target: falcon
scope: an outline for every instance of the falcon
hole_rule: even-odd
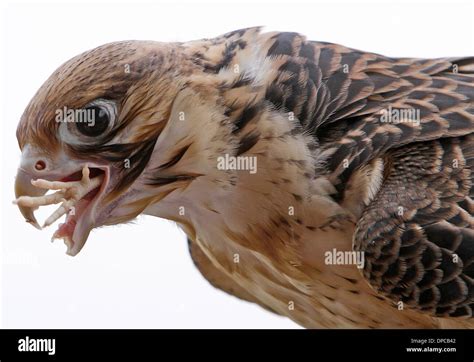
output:
[[[40,229],[65,216],[52,238],[65,240],[68,255],[78,255],[93,228],[128,222],[143,213],[175,221],[187,235],[191,257],[201,273],[215,287],[289,318],[306,328],[473,328],[474,290],[474,57],[430,59],[393,58],[325,42],[310,41],[296,32],[266,32],[250,27],[214,38],[187,42],[122,41],[107,44],[78,55],[59,67],[35,94],[18,123],[17,138],[22,154],[15,185],[16,203],[26,221]],[[41,226],[33,214],[38,206],[57,204],[57,209]]]

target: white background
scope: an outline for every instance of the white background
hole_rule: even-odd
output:
[[[163,41],[181,41],[214,36],[247,26],[264,25],[266,30],[296,31],[307,35],[309,39],[334,42],[351,47],[392,56],[432,57],[474,55],[474,17],[471,2],[400,1],[392,4],[380,1],[344,3],[333,1],[328,3],[286,4],[243,2],[239,4],[212,3],[168,4],[155,2],[151,4],[84,4],[80,5],[48,4],[26,5],[2,4],[1,96],[2,108],[0,115],[1,149],[0,185],[1,217],[1,327],[12,328],[291,328],[298,327],[289,320],[272,314],[255,305],[240,301],[211,287],[194,267],[188,253],[184,234],[171,222],[150,217],[141,217],[133,224],[104,228],[92,232],[83,251],[75,258],[65,256],[65,245],[48,243],[54,228],[40,232],[25,223],[15,206],[11,204],[14,178],[20,154],[15,137],[16,125],[25,107],[37,89],[60,64],[84,50],[112,41],[130,39],[147,39]],[[47,211],[39,214],[45,219]]]

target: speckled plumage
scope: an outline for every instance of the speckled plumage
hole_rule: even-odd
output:
[[[33,157],[43,157],[52,165],[61,168],[55,154],[82,162],[89,161],[110,169],[110,181],[97,205],[93,227],[126,222],[142,212],[176,221],[188,235],[191,255],[198,269],[215,287],[288,317],[306,327],[401,328],[472,327],[474,300],[474,249],[472,188],[474,109],[474,58],[418,59],[390,58],[333,44],[309,41],[297,33],[263,33],[257,27],[228,33],[220,37],[183,43],[121,42],[105,45],[76,57],[59,68],[36,94],[22,117],[17,134],[21,149],[34,147]],[[98,98],[113,101],[119,112],[112,130],[91,142],[62,140],[52,116],[58,107],[79,108]],[[217,169],[216,158],[225,155],[256,157],[258,164],[257,172]],[[331,250],[364,252],[365,261],[363,273],[354,265],[327,265],[325,253]],[[386,110],[414,109],[420,118],[402,122],[385,122]],[[38,177],[38,172],[29,170],[29,160],[21,167],[30,177]],[[49,167],[44,174],[52,180],[59,176]],[[32,219],[32,210],[21,209],[26,218]],[[123,159],[129,159],[131,167],[123,168]],[[26,194],[20,184],[16,195]]]

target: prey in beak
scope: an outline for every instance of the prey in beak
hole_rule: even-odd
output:
[[[54,234],[52,238],[63,238],[68,248],[68,255],[76,255],[85,243],[90,232],[95,227],[120,224],[134,219],[158,198],[153,174],[168,170],[159,169],[160,165],[174,166],[179,159],[169,161],[180,150],[189,148],[193,140],[182,136],[188,133],[180,127],[169,136],[164,136],[160,149],[155,152],[158,139],[177,112],[172,110],[178,93],[187,88],[185,78],[178,82],[173,69],[179,69],[183,56],[177,56],[174,45],[145,41],[127,41],[108,44],[88,51],[69,60],[48,78],[31,100],[21,117],[16,134],[22,154],[15,184],[16,203],[27,222],[40,229],[51,224],[64,215],[65,221]],[[57,204],[59,208],[41,224],[35,218],[34,211],[43,206]],[[182,180],[172,170],[163,178],[160,174],[159,186],[164,179],[166,183]],[[191,122],[186,128],[194,128]]]
[[[52,239],[63,239],[67,247],[67,254],[73,256],[77,254],[83,246],[93,225],[95,206],[105,190],[108,179],[108,170],[100,168],[90,168],[86,163],[82,169],[58,180],[33,179],[20,170],[16,180],[15,188],[16,198],[13,203],[17,205],[27,222],[39,229],[49,226],[66,214],[65,222],[60,224],[58,228],[53,234]],[[45,220],[41,227],[37,221],[33,213],[40,206],[59,204],[58,208]],[[54,193],[46,194],[48,190],[54,190]]]

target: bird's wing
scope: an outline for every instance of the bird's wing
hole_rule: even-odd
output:
[[[365,253],[364,275],[374,289],[397,302],[402,302],[412,308],[441,317],[450,316],[473,316],[474,302],[474,185],[474,135],[457,138],[449,138],[428,142],[417,143],[386,153],[386,164],[390,165],[381,189],[359,220],[354,238],[354,249]]]
[[[208,44],[208,50],[217,47],[207,58],[198,57],[206,71],[220,74],[251,59],[257,70],[245,66],[237,78],[225,85],[230,119],[235,121],[237,133],[252,127],[252,120],[264,104],[271,104],[275,112],[287,115],[290,111],[300,127],[297,131],[313,136],[315,143],[310,145],[315,154],[317,175],[326,175],[336,188],[335,201],[343,200],[346,187],[353,173],[374,159],[384,159],[385,166],[381,189],[360,218],[355,239],[355,249],[366,252],[365,276],[376,289],[393,299],[435,315],[471,315],[473,292],[473,249],[471,184],[474,152],[472,148],[474,125],[474,57],[434,59],[393,58],[348,48],[334,44],[310,41],[296,33],[259,33],[258,29],[246,29],[230,33]],[[417,110],[419,117],[407,122],[384,122],[388,110]]]
[[[295,33],[279,33],[267,40],[272,43],[267,54],[279,62],[278,72],[267,84],[266,98],[280,109],[293,112],[305,131],[314,135],[317,142],[320,160],[323,166],[319,172],[327,173],[338,191],[337,197],[343,198],[345,185],[355,170],[390,149],[414,142],[470,134],[474,129],[474,57],[437,59],[391,58],[376,54],[363,52],[335,44],[307,41]],[[419,112],[419,122],[384,122],[383,115],[394,109],[411,109]]]
[[[290,112],[301,126],[301,131],[314,136],[318,156],[319,174],[326,173],[337,189],[338,194],[334,198],[343,198],[345,185],[355,170],[390,149],[414,142],[470,134],[474,128],[474,57],[432,59],[392,58],[377,54],[361,51],[330,43],[310,41],[298,33],[281,32],[261,33],[259,28],[250,28],[232,32],[217,38],[188,44],[188,53],[209,73],[225,75],[226,71],[233,73],[237,69],[237,75],[222,86],[230,120],[236,125],[236,133],[246,134],[246,128],[252,130],[252,120],[264,106],[270,104],[276,111],[286,115]],[[413,109],[419,112],[420,123],[384,123],[382,117],[388,109]]]
[[[428,60],[403,58],[395,59],[345,48],[338,45],[304,41],[294,34],[283,33],[275,36],[269,54],[285,59],[277,76],[268,88],[267,99],[278,106],[294,112],[304,129],[314,135],[324,160],[320,172],[326,173],[337,189],[336,200],[344,198],[345,187],[356,170],[376,158],[383,158],[385,166],[382,185],[375,199],[367,207],[358,223],[354,246],[356,250],[365,252],[365,276],[374,288],[392,299],[436,316],[471,316],[474,305],[474,204],[471,198],[474,168],[474,126],[474,58],[440,59]],[[382,117],[387,109],[413,109],[419,112],[418,119],[413,122],[384,122]]]

